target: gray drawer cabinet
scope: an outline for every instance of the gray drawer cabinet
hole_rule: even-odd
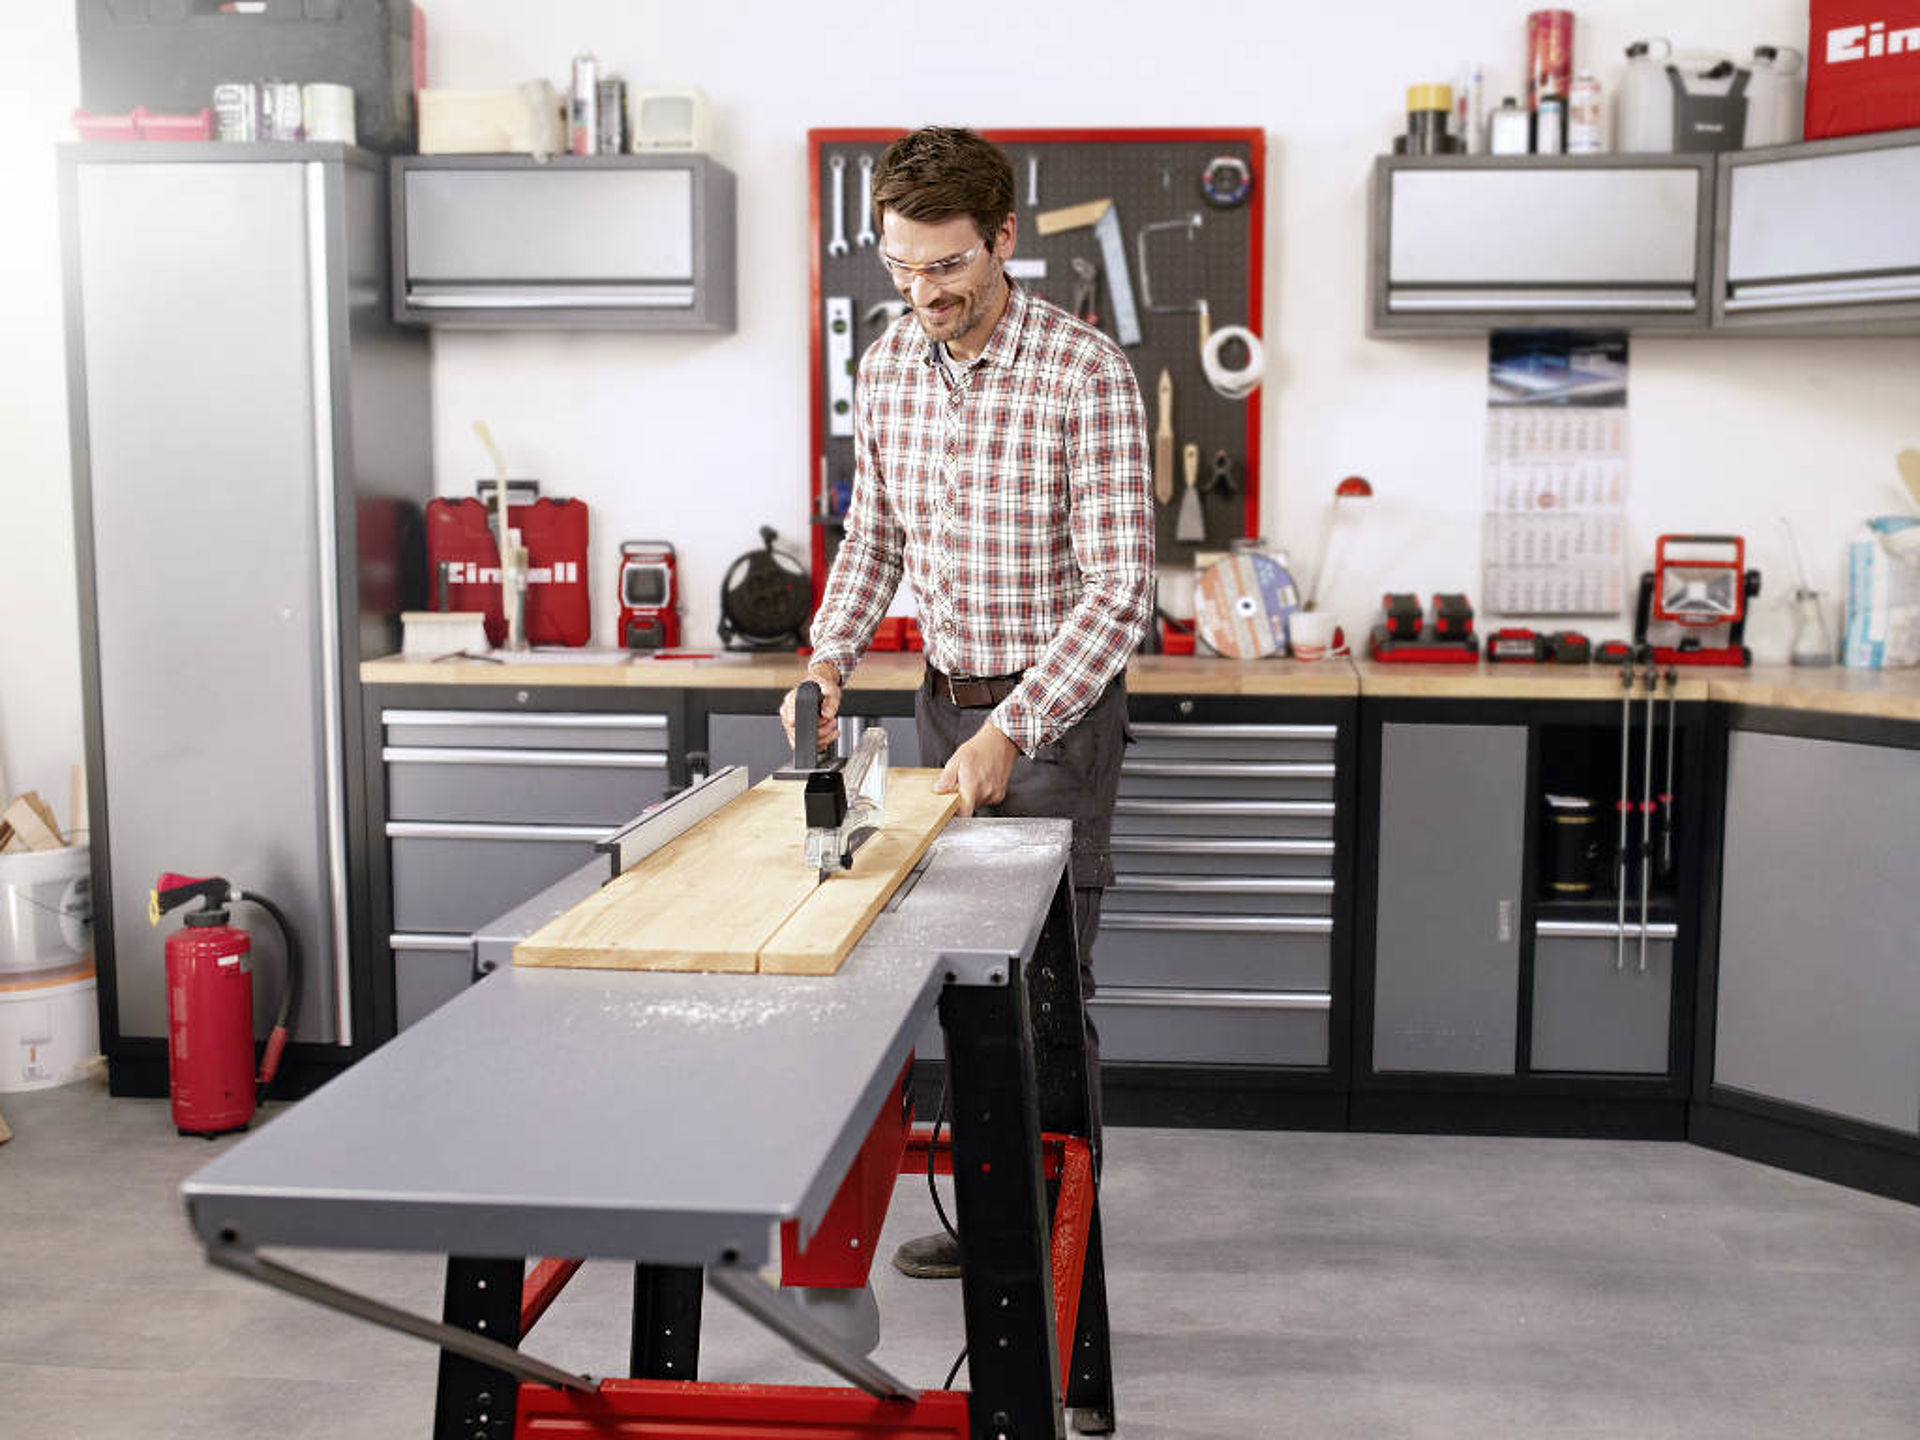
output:
[[[471,936],[477,928],[592,859],[594,841],[665,796],[668,786],[668,723],[665,715],[643,714],[386,709],[381,712],[383,769],[387,794],[386,840],[393,924],[389,942],[395,972],[396,1022],[402,1029],[471,982]]]
[[[1736,730],[1729,737],[1713,1074],[1714,1085],[1911,1135],[1920,1134],[1920,889],[1914,882],[1915,817],[1920,815],[1920,750]]]
[[[1329,1064],[1335,894],[1334,838],[1337,725],[1135,722],[1116,807],[1112,848],[1117,879],[1105,896],[1095,962],[1099,988],[1092,1006],[1107,1061],[1319,1067]]]
[[[1669,1069],[1669,1033],[1676,924],[1649,923],[1643,952],[1638,924],[1628,924],[1623,947],[1615,923],[1539,919],[1534,926],[1531,1068],[1533,1072],[1664,1075]]]

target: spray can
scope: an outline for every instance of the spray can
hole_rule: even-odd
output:
[[[592,155],[597,153],[598,131],[598,71],[596,58],[591,55],[575,56],[572,65],[572,81],[570,101],[570,152],[576,155]]]
[[[1485,103],[1485,76],[1483,67],[1474,64],[1469,69],[1456,97],[1456,137],[1464,154],[1475,155],[1485,153],[1487,146]]]
[[[1545,155],[1562,154],[1565,150],[1565,128],[1566,114],[1565,101],[1559,96],[1541,96],[1534,113],[1534,153]]]
[[[1569,99],[1566,152],[1570,154],[1592,154],[1605,152],[1607,147],[1603,88],[1596,77],[1583,73],[1574,79]]]

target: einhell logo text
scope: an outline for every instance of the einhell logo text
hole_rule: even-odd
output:
[[[1836,27],[1828,31],[1826,37],[1826,62],[1832,64],[1904,54],[1920,54],[1920,26],[1888,31],[1883,20],[1867,24]]]
[[[453,584],[499,584],[501,578],[498,566],[455,561],[448,564],[448,583]],[[580,580],[580,567],[576,562],[564,561],[549,566],[528,568],[528,581],[530,585],[553,584],[577,584]]]

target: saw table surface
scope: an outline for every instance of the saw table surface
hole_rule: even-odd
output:
[[[834,976],[500,968],[197,1171],[181,1188],[192,1226],[205,1244],[387,1249],[471,1256],[576,1256],[693,1265],[767,1262],[775,1224],[796,1218],[807,1232],[820,1221],[891,1085],[933,1012],[947,974],[1030,955],[1066,866],[1070,828],[1064,820],[954,820]]]

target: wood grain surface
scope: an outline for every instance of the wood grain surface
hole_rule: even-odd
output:
[[[959,804],[957,795],[933,795],[936,769],[895,769],[888,774],[885,827],[857,851],[853,868],[822,883],[803,859],[805,829],[801,783],[768,779],[523,940],[514,951],[515,965],[578,968],[830,974],[834,972]]]

